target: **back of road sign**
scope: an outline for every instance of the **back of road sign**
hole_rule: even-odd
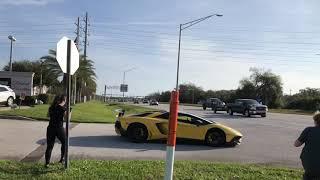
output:
[[[65,73],[67,73],[67,43],[69,39],[70,38],[64,37],[57,43],[57,45],[56,58],[62,71]],[[71,51],[70,56],[71,54],[70,61],[70,75],[73,75],[79,67],[79,53],[77,48],[74,42],[72,40],[71,42]]]

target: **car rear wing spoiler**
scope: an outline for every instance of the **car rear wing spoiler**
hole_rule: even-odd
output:
[[[124,116],[125,112],[125,110],[121,109],[116,109],[118,110],[114,110],[117,112],[118,112],[118,113],[117,117],[121,117]]]

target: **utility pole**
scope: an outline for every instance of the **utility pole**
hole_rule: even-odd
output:
[[[84,20],[85,24],[85,28],[84,31],[85,35],[84,39],[85,37],[84,42],[84,57],[86,61],[87,53],[87,48],[88,38],[87,40],[88,36],[88,12],[86,12],[86,15]]]
[[[106,102],[106,92],[107,86],[105,84],[104,93],[104,102]]]
[[[77,26],[76,35],[77,35],[76,40],[76,45],[79,52],[80,50],[80,43],[79,45],[80,41],[80,19],[78,16],[76,26]],[[76,88],[77,81],[76,74],[74,74],[74,85],[73,100],[73,104],[76,104],[77,94],[77,86]]]
[[[85,18],[83,20],[85,24],[84,33],[84,60],[88,59],[87,58],[87,54],[88,38],[89,34],[88,33],[88,26],[90,26],[88,22],[89,21],[88,16],[88,12],[86,12]],[[79,99],[81,102],[81,95],[82,87],[82,83],[80,79],[79,95]]]

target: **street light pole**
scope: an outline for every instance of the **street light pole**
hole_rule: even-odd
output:
[[[178,91],[179,87],[179,83],[178,85],[179,79],[179,73],[180,59],[180,54],[181,40],[182,25],[183,24],[180,24],[179,33],[179,40],[178,51],[178,55],[177,68],[176,83],[176,91]]]
[[[8,37],[10,41],[10,56],[9,67],[9,71],[12,72],[12,56],[13,46],[13,42],[17,40],[13,37],[15,36],[9,35]]]
[[[126,71],[124,71],[123,74],[123,86],[125,83],[125,75]],[[123,103],[124,101],[124,90],[123,92]]]
[[[180,24],[179,29],[179,40],[178,51],[177,70],[176,83],[176,87],[175,91],[173,91],[171,95],[170,110],[170,117],[168,125],[169,132],[168,133],[167,142],[166,161],[166,165],[165,180],[172,180],[173,176],[174,155],[175,151],[176,140],[177,120],[178,115],[179,93],[179,74],[180,60],[181,34],[182,30],[186,29],[205,20],[214,16],[220,17],[223,15],[217,14],[214,14],[201,18],[182,24]]]
[[[135,67],[133,67],[133,68],[125,70],[123,73],[123,86],[125,83],[125,77],[126,73],[135,69],[137,68]],[[124,101],[124,90],[123,92],[123,103]]]

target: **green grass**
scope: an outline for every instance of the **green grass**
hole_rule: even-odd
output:
[[[137,113],[145,111],[152,110],[152,109],[132,105],[120,104],[107,104],[97,101],[88,101],[90,102],[78,104],[72,107],[72,122],[76,122],[97,123],[111,123],[115,121],[115,117],[117,113],[115,110],[118,109],[126,109],[126,114],[130,114]],[[20,109],[4,111],[0,111],[0,115],[15,115],[27,117],[32,118],[38,120],[48,120],[47,113],[49,105],[38,105],[28,109]]]
[[[43,167],[43,164],[37,163],[22,163],[14,161],[0,161],[0,179],[135,179],[139,180],[142,179],[159,180],[163,179],[164,173],[164,161],[105,161],[83,160],[77,160],[75,161],[71,161],[69,170],[64,171],[64,170],[61,164],[54,164],[47,169]],[[220,163],[216,163],[201,161],[175,161],[174,179],[193,179],[197,180],[206,179],[230,179],[235,180],[254,179],[264,180],[277,179],[290,180],[301,179],[302,175],[302,170],[298,169],[291,169],[266,166],[237,164]]]
[[[290,114],[306,115],[313,115],[314,113],[314,111],[310,111],[295,109],[269,109],[269,112],[273,113],[277,113]]]

